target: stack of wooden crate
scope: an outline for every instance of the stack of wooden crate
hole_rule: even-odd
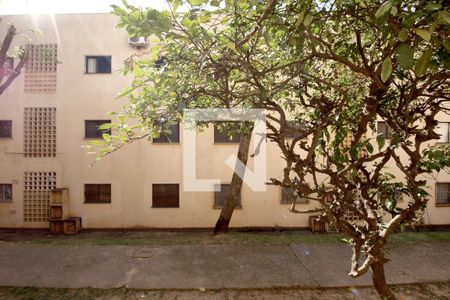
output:
[[[50,229],[50,233],[54,235],[63,234],[78,234],[81,227],[81,217],[69,217],[69,190],[66,188],[59,188],[51,191],[50,198],[49,215]]]

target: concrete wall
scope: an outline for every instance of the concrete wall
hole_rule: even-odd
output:
[[[6,23],[10,20],[22,33],[31,26],[39,29],[45,34],[41,37],[30,34],[34,43],[58,43],[58,53],[57,92],[53,94],[40,94],[24,93],[24,78],[23,73],[0,98],[0,119],[13,119],[13,139],[0,139],[0,183],[13,183],[13,202],[0,204],[0,227],[47,227],[48,223],[23,222],[23,174],[27,171],[53,171],[57,173],[57,186],[70,188],[70,215],[83,217],[83,226],[87,228],[132,228],[147,227],[158,228],[213,227],[221,210],[213,208],[214,192],[182,192],[182,144],[153,144],[147,141],[137,142],[89,167],[95,157],[86,155],[86,150],[80,147],[88,142],[84,137],[84,120],[95,119],[109,119],[107,112],[120,110],[125,100],[114,99],[118,92],[130,82],[130,78],[125,78],[118,72],[124,60],[136,50],[128,45],[126,32],[115,28],[116,18],[107,14],[64,14],[60,15],[7,16],[0,25],[0,36],[4,35]],[[308,227],[308,216],[291,214],[288,210],[289,205],[281,204],[281,187],[267,186],[267,192],[254,192],[244,184],[242,194],[242,209],[236,209],[231,223],[233,227],[257,226]],[[57,107],[57,158],[25,158],[23,154],[23,112],[25,107]],[[197,177],[202,178],[219,178],[224,183],[230,183],[232,171],[225,165],[225,159],[237,151],[237,145],[214,144],[213,129],[209,128],[197,136]],[[180,208],[152,208],[152,183],[180,183]],[[85,183],[112,183],[112,202],[108,204],[84,204],[83,187]],[[113,72],[109,74],[85,74],[85,55],[111,55]],[[425,222],[435,224],[450,224],[450,207],[435,207],[433,197],[427,210]],[[268,177],[280,177],[283,166],[279,151],[274,144],[269,144],[268,155]],[[450,182],[450,176],[441,174],[438,179],[444,182]],[[430,193],[434,196],[434,181],[429,181]],[[18,38],[15,42],[18,46],[27,42]],[[313,208],[315,204],[304,204],[302,208]],[[450,116],[443,114],[442,119],[450,121]]]

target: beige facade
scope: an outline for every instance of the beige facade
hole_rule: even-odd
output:
[[[192,228],[213,227],[221,210],[214,207],[214,192],[184,192],[182,185],[182,136],[179,144],[155,144],[145,141],[135,143],[111,155],[90,167],[95,157],[86,155],[86,150],[82,148],[89,140],[85,138],[85,120],[108,120],[107,112],[120,110],[125,100],[117,100],[115,95],[131,81],[118,73],[124,60],[137,49],[129,46],[127,32],[115,28],[116,18],[108,14],[63,14],[56,15],[7,16],[0,25],[0,36],[4,35],[6,22],[14,23],[20,32],[25,32],[29,27],[38,28],[43,32],[43,36],[30,34],[33,44],[56,44],[58,65],[55,78],[43,78],[24,71],[0,98],[0,120],[12,120],[12,138],[0,138],[0,184],[12,184],[12,201],[0,201],[0,227],[31,228],[48,227],[48,222],[36,216],[45,209],[36,199],[26,195],[30,188],[30,180],[37,180],[47,188],[67,187],[70,194],[69,214],[82,217],[83,228]],[[308,227],[308,216],[289,213],[289,204],[281,204],[282,191],[280,187],[268,186],[266,192],[254,192],[244,184],[241,197],[242,208],[236,210],[231,223],[231,227]],[[226,158],[237,150],[237,144],[214,144],[213,128],[197,135],[197,178],[219,178],[224,183],[230,183],[232,172],[225,164]],[[46,111],[31,108],[55,108],[56,138],[49,132],[38,133],[45,136],[45,149],[36,149],[47,153],[49,157],[27,157],[33,142],[28,136],[34,124],[28,124],[26,112],[34,113],[36,118],[49,118],[48,122],[52,122],[52,115]],[[159,183],[180,183],[179,208],[152,208],[152,186]],[[435,206],[435,182],[429,179],[428,184],[432,197],[424,217],[425,224],[450,224],[450,206]],[[111,184],[111,203],[93,204],[85,203],[84,184]],[[112,56],[112,72],[104,74],[86,74],[86,56]],[[280,176],[284,163],[275,144],[268,144],[267,179]],[[438,182],[450,182],[450,174],[438,174]],[[15,41],[17,46],[27,42],[19,37]],[[450,115],[442,115],[440,120],[450,122]],[[315,207],[313,203],[299,205],[306,209]],[[56,142],[56,153],[52,153],[52,144]],[[44,83],[45,88],[35,88]]]

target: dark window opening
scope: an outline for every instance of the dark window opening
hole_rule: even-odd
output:
[[[300,122],[294,121],[287,121],[285,133],[286,138],[293,139],[299,138],[303,138],[303,132],[301,131],[305,131],[307,129],[306,125]]]
[[[450,204],[450,183],[436,183],[436,187],[435,185],[436,191],[436,206],[449,206]]]
[[[12,184],[0,184],[0,202],[11,202],[12,200]]]
[[[179,208],[179,184],[152,184],[152,208]]]
[[[7,72],[14,69],[14,58],[12,57],[6,57],[4,63],[4,68],[6,72],[7,70]]]
[[[10,120],[0,120],[0,138],[11,138],[12,136],[12,121]]]
[[[111,184],[85,184],[84,187],[84,191],[85,203],[111,203]]]
[[[307,198],[305,197],[300,197],[295,189],[287,187],[282,187],[282,196],[281,203],[284,204],[291,204],[295,202],[297,204],[308,204],[309,202]]]
[[[86,67],[85,72],[89,74],[102,73],[111,73],[111,56],[86,56]]]
[[[225,203],[231,191],[231,184],[221,184],[220,187],[221,187],[221,191],[217,191],[215,192],[214,203],[214,208],[222,208],[224,203]],[[241,209],[241,195],[239,194],[237,201],[236,207]]]
[[[437,127],[436,128],[437,133],[441,136],[440,137],[438,141],[440,143],[449,143],[450,141],[450,122],[439,122]]]
[[[111,123],[111,120],[85,120],[85,138],[102,138],[103,133],[110,134],[111,134],[111,129],[103,129],[105,130],[100,129],[100,126],[104,124]]]
[[[153,143],[163,144],[168,143],[179,143],[180,139],[180,125],[181,124],[177,123],[168,126],[167,129],[163,129],[159,137],[153,139]]]
[[[391,139],[392,135],[392,130],[391,128],[386,122],[382,121],[378,121],[377,124],[377,132],[378,134],[382,134],[386,139]]]
[[[226,126],[219,128],[219,126],[218,125],[214,125],[214,143],[239,143],[240,141],[240,135],[239,131],[240,127],[240,123],[238,122],[224,122],[227,123]]]

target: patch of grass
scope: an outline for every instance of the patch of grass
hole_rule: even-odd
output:
[[[101,245],[105,246],[112,245],[191,245],[230,244],[253,245],[287,245],[301,243],[310,243],[339,242],[344,236],[337,234],[312,234],[308,232],[272,232],[268,233],[256,232],[232,232],[225,234],[216,235],[206,232],[179,232],[175,233],[165,232],[160,233],[150,232],[126,232],[122,233],[112,232],[106,233],[92,232],[90,233],[83,233],[77,236],[42,237],[31,240],[32,243],[57,245]]]
[[[450,241],[450,231],[437,231],[433,232],[406,232],[394,233],[389,239],[389,241],[394,243],[407,242],[433,242],[446,241]]]
[[[334,233],[324,234],[313,234],[307,231],[262,232],[231,232],[226,234],[214,235],[209,232],[170,232],[122,231],[120,232],[82,232],[76,236],[47,236],[42,234],[32,237],[28,236],[25,240],[20,238],[20,233],[16,235],[17,242],[27,242],[36,244],[65,245],[77,246],[82,245],[94,245],[105,246],[120,245],[125,246],[148,245],[213,245],[229,244],[250,245],[286,245],[306,243],[306,244],[325,243],[341,243],[344,235]],[[389,244],[394,244],[412,242],[435,242],[450,241],[450,232],[444,231],[439,231],[435,232],[408,232],[396,233],[391,236],[389,240]]]

